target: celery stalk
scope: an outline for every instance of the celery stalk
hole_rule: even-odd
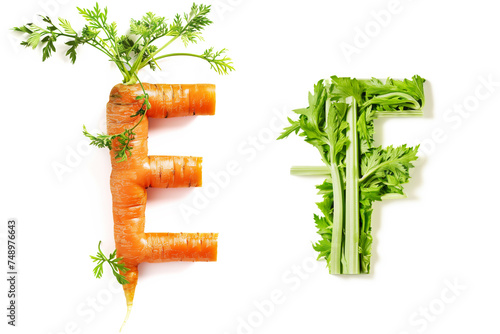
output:
[[[345,274],[359,274],[360,269],[359,262],[359,152],[357,128],[357,101],[352,97],[348,97],[347,101],[350,106],[347,115],[347,121],[349,125],[347,136],[349,140],[349,144],[346,151],[346,188],[345,211],[345,239],[344,254],[346,259],[347,265],[344,271]]]

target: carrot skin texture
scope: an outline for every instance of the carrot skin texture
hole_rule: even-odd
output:
[[[150,172],[150,186],[157,188],[197,187],[202,186],[202,177],[201,168],[202,158],[198,157],[183,157],[161,156],[150,156],[149,158]]]
[[[217,257],[217,234],[213,233],[146,233],[147,242],[152,246],[147,251],[146,257],[148,258],[148,262],[160,262],[183,261],[216,261]]]
[[[208,84],[186,85],[155,85],[144,83],[144,87],[149,96],[151,106],[142,122],[134,129],[135,137],[131,142],[132,154],[126,161],[118,162],[115,158],[117,143],[116,139],[110,152],[112,168],[110,180],[110,188],[112,193],[115,243],[118,257],[123,257],[122,263],[131,270],[123,274],[130,283],[123,285],[128,307],[132,304],[138,277],[138,265],[143,262],[198,261],[217,261],[217,233],[145,233],[145,212],[148,187],[170,188],[175,187],[199,187],[202,183],[201,164],[203,158],[193,157],[148,156],[147,140],[148,136],[148,118],[178,117],[196,115],[215,115],[215,86]],[[118,84],[111,91],[107,109],[107,131],[109,135],[120,133],[136,124],[140,116],[131,117],[143,104],[134,97],[144,94],[140,85],[127,86]]]
[[[211,84],[151,84],[143,83],[144,88],[149,95],[149,100],[151,104],[151,108],[148,112],[148,117],[157,118],[177,117],[197,115],[215,115],[215,85]],[[119,84],[112,88],[110,96],[115,104],[124,104],[126,105],[138,103],[134,98],[143,94],[142,88],[138,85],[127,86]]]

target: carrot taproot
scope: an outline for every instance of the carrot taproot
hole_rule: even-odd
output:
[[[147,187],[165,188],[186,187],[199,187],[202,183],[201,165],[202,157],[148,156],[147,140],[148,136],[148,118],[159,118],[198,115],[213,115],[215,111],[215,86],[210,84],[186,85],[155,85],[143,83],[144,90],[149,96],[151,107],[147,110],[146,117],[134,128],[135,135],[131,143],[133,150],[128,159],[119,163],[115,157],[118,144],[113,142],[113,148],[110,152],[112,168],[110,183],[113,205],[114,231],[117,255],[130,270],[122,273],[129,282],[123,286],[127,304],[127,319],[131,310],[138,278],[138,265],[143,262],[196,261],[217,261],[217,233],[144,233]],[[109,135],[117,134],[134,125],[140,116],[131,117],[141,106],[142,102],[135,99],[144,92],[139,85],[128,85],[117,84],[111,91],[107,109],[107,130]]]

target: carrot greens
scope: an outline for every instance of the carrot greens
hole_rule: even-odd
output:
[[[212,6],[193,4],[189,13],[175,15],[170,24],[166,18],[150,12],[146,13],[140,20],[131,19],[129,34],[119,35],[117,24],[113,22],[109,23],[107,7],[102,8],[97,4],[91,9],[77,7],[79,13],[87,22],[78,34],[67,19],[59,18],[57,23],[47,16],[40,16],[47,26],[43,27],[30,23],[12,29],[27,35],[21,45],[35,49],[42,46],[42,61],[46,60],[56,51],[55,42],[64,39],[67,47],[66,54],[72,63],[76,61],[78,47],[87,44],[105,54],[116,66],[123,77],[123,84],[128,85],[140,83],[144,94],[135,98],[143,101],[141,108],[130,117],[141,116],[135,126],[120,133],[112,136],[104,134],[91,135],[84,126],[83,134],[91,140],[90,144],[98,147],[112,149],[113,142],[117,142],[115,158],[119,161],[125,161],[132,153],[131,141],[135,138],[134,128],[141,122],[148,108],[149,101],[138,75],[139,71],[147,66],[153,70],[159,68],[158,61],[165,58],[179,56],[185,56],[198,58],[207,61],[211,68],[219,74],[227,74],[234,69],[231,58],[226,55],[226,48],[217,51],[212,46],[200,54],[186,53],[164,53],[164,49],[179,38],[185,46],[203,40],[202,31],[213,22],[207,17]]]
[[[117,280],[121,285],[130,283],[119,271],[125,273],[131,269],[125,267],[125,264],[121,263],[122,258],[116,258],[116,250],[107,257],[101,250],[100,246],[102,241],[99,241],[98,248],[98,252],[96,256],[89,256],[93,261],[97,263],[97,264],[93,271],[96,278],[101,278],[103,273],[103,267],[104,263],[108,263],[111,267],[113,274]]]
[[[415,117],[422,116],[425,102],[423,87],[424,79],[416,75],[410,80],[380,79],[362,80],[332,76],[329,80],[320,80],[314,87],[314,92],[309,94],[309,107],[293,111],[299,115],[298,120],[288,119],[291,125],[287,127],[278,139],[283,139],[294,133],[302,137],[319,151],[324,166],[300,166],[290,168],[293,175],[307,175],[326,176],[325,181],[316,187],[323,198],[317,205],[323,216],[314,215],[315,224],[321,238],[313,247],[319,253],[318,259],[325,258],[331,274],[350,274],[369,273],[372,243],[371,226],[372,202],[386,199],[406,197],[402,185],[408,182],[410,177],[409,171],[417,157],[418,147],[383,147],[374,145],[374,119],[381,117]]]
[[[169,57],[179,55],[196,57],[206,61],[220,74],[226,74],[234,69],[230,58],[225,55],[226,49],[215,51],[213,47],[208,49],[203,54],[183,53],[160,53],[168,46],[179,38],[186,46],[191,43],[196,43],[203,39],[201,34],[205,27],[213,22],[206,17],[210,11],[210,6],[193,4],[190,11],[182,16],[177,14],[169,25],[165,17],[148,12],[139,20],[131,19],[129,34],[119,36],[116,22],[108,23],[108,7],[100,8],[97,3],[93,9],[77,8],[79,12],[87,22],[79,33],[72,27],[69,21],[59,17],[57,25],[48,16],[41,16],[47,27],[40,27],[30,22],[13,30],[27,34],[26,40],[20,44],[35,49],[41,45],[43,52],[42,60],[44,61],[56,51],[55,43],[60,38],[66,39],[65,44],[69,47],[65,52],[73,64],[76,60],[78,47],[85,44],[89,45],[103,53],[115,64],[123,76],[123,84],[137,84],[139,70],[147,66],[154,70],[158,67],[158,60]],[[159,46],[155,45],[159,40],[166,40]]]

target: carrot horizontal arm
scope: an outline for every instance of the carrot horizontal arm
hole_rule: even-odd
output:
[[[145,238],[148,246],[145,256],[146,262],[160,262],[183,261],[217,261],[217,243],[218,233],[146,233]]]
[[[150,176],[150,186],[157,188],[197,187],[202,186],[202,177],[201,168],[202,158],[198,157],[183,157],[161,156],[149,156]]]
[[[215,85],[211,84],[153,84],[143,83],[144,90],[149,96],[149,101],[152,107],[147,111],[148,117],[155,118],[160,118],[177,117],[199,115],[214,115],[215,111]],[[136,97],[142,95],[143,91],[140,85],[125,85],[119,84],[112,88],[110,95],[110,100],[119,105],[135,105],[140,106],[141,102],[136,100]]]

